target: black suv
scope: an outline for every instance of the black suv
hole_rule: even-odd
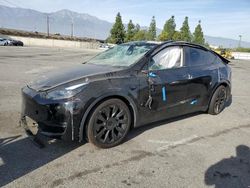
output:
[[[39,133],[50,137],[59,138],[69,138],[73,140],[81,141],[86,138],[92,143],[99,147],[105,148],[112,147],[122,142],[131,127],[136,127],[153,122],[198,111],[203,111],[212,114],[219,114],[225,107],[227,102],[231,97],[231,70],[228,64],[229,61],[216,53],[202,46],[190,43],[169,41],[161,44],[149,42],[134,42],[118,45],[101,53],[84,63],[66,70],[59,69],[57,72],[53,72],[26,86],[22,90],[23,104],[21,121],[27,131],[30,132],[27,125],[26,116],[36,122]]]

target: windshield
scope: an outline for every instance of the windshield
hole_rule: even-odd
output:
[[[118,45],[99,54],[93,58],[88,61],[87,63],[104,65],[119,66],[127,66],[131,65],[137,61],[147,52],[155,46],[156,44],[147,43],[139,44],[141,43],[136,44],[136,43],[131,44],[127,43],[128,44],[124,44]]]

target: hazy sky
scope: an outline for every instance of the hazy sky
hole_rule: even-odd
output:
[[[181,0],[147,0],[78,0],[4,0],[0,0],[0,4],[10,6],[15,6],[33,9],[44,12],[53,12],[62,9],[69,9],[81,13],[86,13],[108,21],[113,22],[118,11],[121,13],[124,23],[127,23],[131,18],[135,24],[136,23],[145,26],[149,25],[152,16],[156,16],[157,26],[158,28],[162,28],[166,20],[170,18],[171,15],[175,15],[177,27],[178,30],[181,26],[185,16],[189,16],[189,22],[192,33],[199,19],[201,21],[203,30],[206,35],[225,37],[239,40],[239,35],[242,35],[242,40],[250,42],[250,0]]]

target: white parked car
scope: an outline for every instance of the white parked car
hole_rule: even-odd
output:
[[[8,45],[8,39],[0,38],[0,46],[4,46]]]

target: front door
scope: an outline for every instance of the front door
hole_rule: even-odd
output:
[[[148,82],[149,90],[148,95],[153,98],[151,102],[147,107],[153,113],[151,117],[154,121],[171,117],[177,116],[185,113],[186,109],[186,99],[188,84],[188,68],[184,66],[183,59],[183,48],[178,46],[172,46],[164,49],[159,52],[152,57],[149,63],[148,68]]]

